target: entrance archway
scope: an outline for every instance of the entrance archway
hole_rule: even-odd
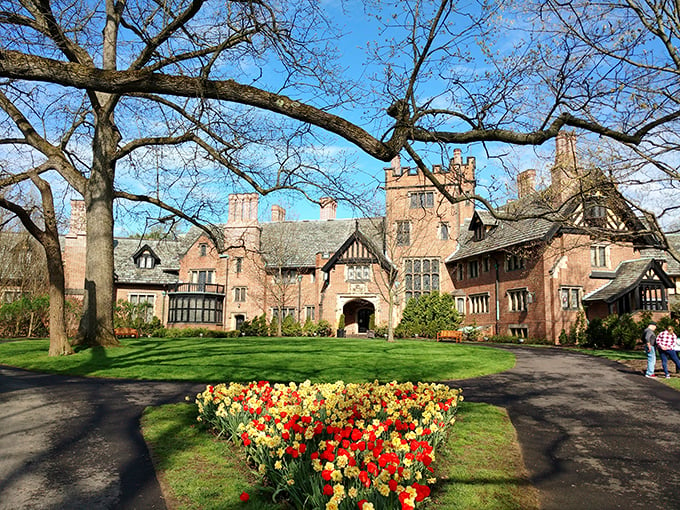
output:
[[[343,312],[345,316],[346,324],[346,329],[351,333],[366,333],[369,328],[370,316],[375,313],[375,307],[373,303],[364,299],[356,299],[346,303],[343,308]]]

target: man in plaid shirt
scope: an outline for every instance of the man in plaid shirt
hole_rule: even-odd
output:
[[[675,350],[675,348],[677,337],[672,326],[669,326],[667,329],[659,333],[656,338],[656,343],[661,357],[662,365],[666,378],[670,378],[667,363],[669,356],[676,366],[676,373],[680,373],[680,360]]]

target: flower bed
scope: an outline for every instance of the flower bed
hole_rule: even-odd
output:
[[[412,509],[429,497],[430,486],[435,482],[433,464],[437,447],[444,439],[447,426],[453,424],[458,403],[462,400],[461,392],[439,384],[414,383],[314,384],[307,382],[271,385],[267,382],[210,386],[197,397],[199,420],[207,423],[220,434],[243,444],[249,457],[276,494],[283,494],[298,509]]]

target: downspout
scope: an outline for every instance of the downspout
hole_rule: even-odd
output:
[[[496,257],[494,257],[495,271],[495,334],[500,335],[499,323],[500,321],[500,304],[499,291],[500,291],[499,274],[500,270],[498,261]]]

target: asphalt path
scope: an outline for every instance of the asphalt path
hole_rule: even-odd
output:
[[[655,380],[648,379],[615,362],[555,349],[516,348],[517,364],[510,372],[450,383],[463,388],[466,400],[491,403],[507,408],[518,435],[525,464],[533,484],[539,489],[543,510],[595,509],[680,508],[680,393]],[[204,388],[201,384],[125,381],[43,375],[0,366],[0,509],[161,509],[165,506],[146,446],[139,431],[139,420],[144,407],[185,400]]]

